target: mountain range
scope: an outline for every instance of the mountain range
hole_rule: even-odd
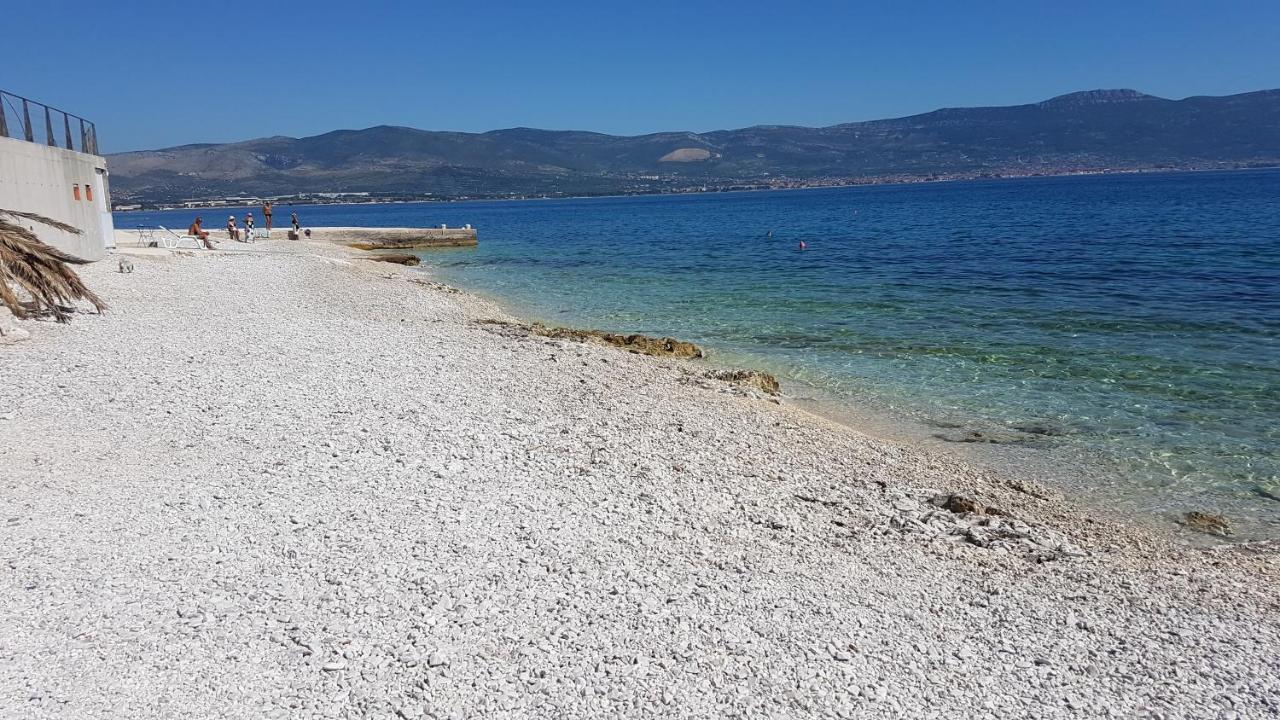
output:
[[[1217,97],[1199,96],[1172,101],[1131,90],[1094,90],[1069,94],[1032,104],[998,107],[947,108],[909,117],[842,124],[827,127],[763,126],[708,132],[667,132],[636,136],[517,128],[478,133],[433,131],[387,126],[335,131],[306,138],[272,137],[225,144],[201,144],[109,155],[112,192],[118,197],[161,202],[189,198],[364,192],[380,195],[459,197],[642,192],[706,187],[802,185],[904,179],[1044,174],[1082,171],[1266,166],[1280,164],[1280,89]]]

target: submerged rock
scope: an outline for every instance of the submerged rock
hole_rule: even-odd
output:
[[[1214,514],[1195,511],[1184,513],[1181,522],[1184,526],[1197,531],[1224,537],[1229,536],[1233,533],[1230,523],[1226,517],[1220,514]]]
[[[934,437],[948,442],[961,443],[1002,444],[1016,444],[1040,441],[1049,438],[1060,437],[1069,434],[1068,428],[1050,421],[1034,421],[1013,425],[1007,429],[1003,427],[984,427],[980,428],[944,420],[930,419],[925,424],[951,432],[934,433]]]
[[[1254,494],[1264,498],[1276,501],[1280,501],[1280,484],[1260,484],[1253,488]]]
[[[1065,436],[1068,432],[1066,427],[1050,422],[1032,422],[1012,426],[1014,430],[1023,433],[1034,435],[1053,437]]]
[[[1029,433],[973,430],[967,430],[962,432],[948,433],[935,433],[934,437],[948,442],[963,443],[1010,444],[1024,443],[1036,440],[1037,436]]]
[[[1029,480],[1013,478],[1006,481],[1005,485],[1010,488],[1017,491],[1038,499],[1045,500],[1049,499],[1053,494],[1051,490],[1045,486]]]
[[[420,258],[414,255],[402,253],[388,253],[384,254],[379,254],[375,255],[370,258],[376,261],[394,263],[409,266],[416,266],[420,264]]]

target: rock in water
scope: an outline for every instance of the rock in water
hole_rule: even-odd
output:
[[[1019,432],[1034,435],[1053,437],[1065,436],[1068,432],[1066,428],[1055,423],[1047,422],[1035,422],[1014,425],[1013,429]]]
[[[405,253],[389,253],[387,254],[380,254],[374,255],[371,259],[378,261],[392,263],[400,264],[408,266],[416,266],[420,264],[420,260],[417,256]]]
[[[934,437],[948,442],[959,443],[1006,444],[1024,443],[1033,440],[1037,437],[1029,433],[1019,432],[985,431],[975,429],[962,432],[944,433],[935,433]]]
[[[1257,495],[1264,498],[1276,501],[1280,501],[1280,484],[1262,484],[1255,486],[1253,492]]]
[[[1207,513],[1196,511],[1184,513],[1182,524],[1191,529],[1201,532],[1226,537],[1232,534],[1230,523],[1224,515]]]

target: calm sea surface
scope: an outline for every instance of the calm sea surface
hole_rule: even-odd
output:
[[[560,324],[671,335],[705,344],[720,361],[766,368],[792,381],[784,388],[833,412],[877,424],[885,434],[933,443],[1158,519],[1189,509],[1225,511],[1247,538],[1280,536],[1280,171],[1038,179],[801,191],[601,199],[297,207],[304,225],[416,226],[470,223],[480,229],[480,248],[423,252],[428,269],[450,283],[497,298],[525,317]],[[1049,432],[1024,443],[985,445],[946,442],[972,429],[1014,439],[1017,427]],[[159,222],[185,227],[193,212],[117,213],[118,228]],[[210,228],[220,227],[229,211],[201,210]]]

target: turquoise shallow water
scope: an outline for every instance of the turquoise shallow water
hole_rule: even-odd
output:
[[[1186,509],[1224,510],[1236,518],[1245,538],[1280,534],[1280,482],[1280,171],[1038,179],[782,192],[543,201],[300,207],[304,225],[473,225],[481,230],[480,248],[424,252],[431,270],[453,284],[494,296],[528,317],[561,324],[674,335],[705,344],[723,360],[766,367],[793,381],[794,391],[881,414],[920,439],[964,430],[1040,426],[1055,433],[1020,446],[952,447],[1028,468],[1056,483],[1087,489],[1098,501],[1165,515]],[[184,225],[187,213],[117,213],[117,227],[162,221]]]

